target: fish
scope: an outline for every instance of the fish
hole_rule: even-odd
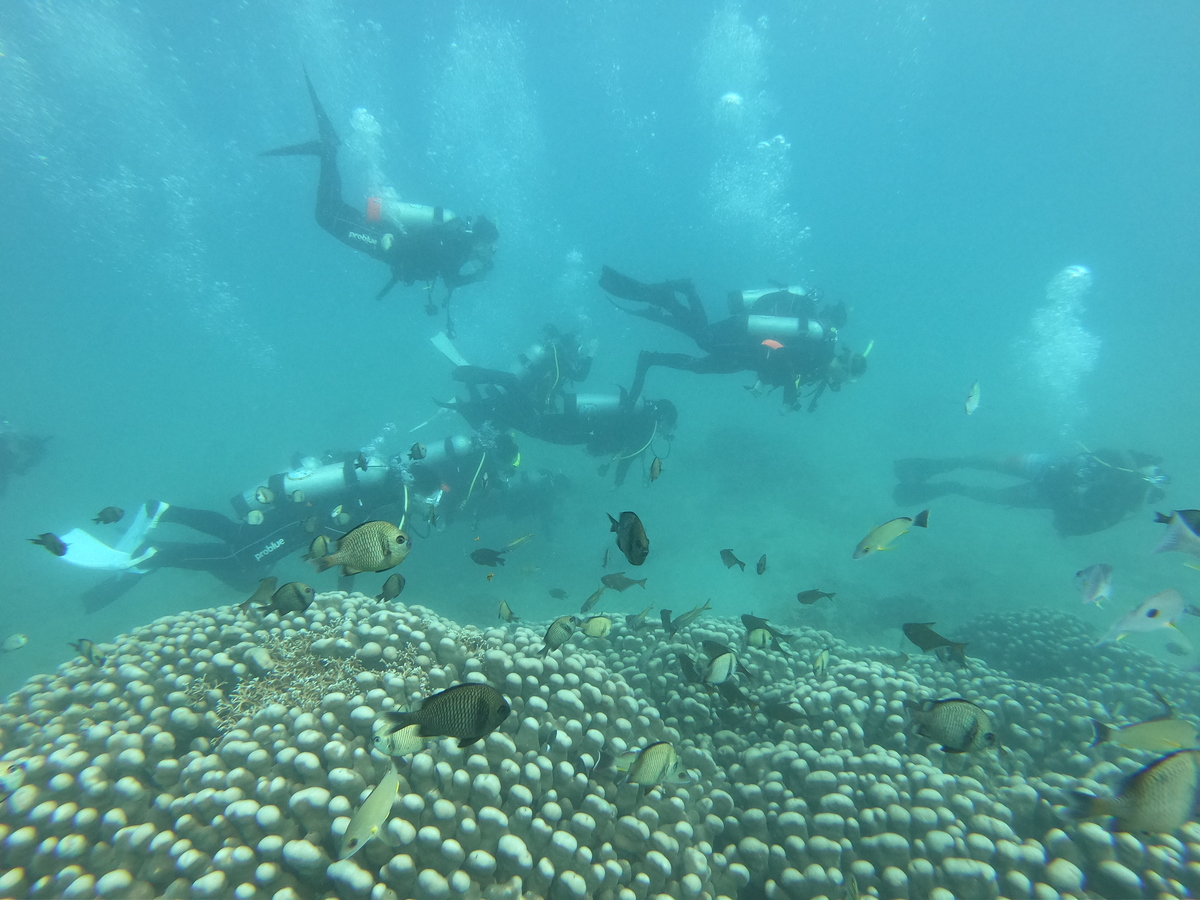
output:
[[[275,592],[278,581],[278,577],[270,576],[261,580],[258,586],[252,594],[244,601],[240,605],[241,608],[246,609],[254,607],[268,605],[271,601],[272,596]]]
[[[931,626],[937,623],[907,623],[902,626],[902,631],[906,637],[923,651],[933,651],[943,647],[948,647],[950,654],[961,662],[965,663],[965,648],[969,642],[953,642],[934,631]]]
[[[1190,721],[1177,717],[1169,703],[1155,692],[1156,697],[1165,709],[1165,715],[1124,726],[1109,725],[1092,718],[1095,735],[1089,747],[1108,742],[1130,749],[1154,752],[1165,752],[1196,747],[1200,736],[1200,729]]]
[[[702,616],[704,612],[711,610],[711,600],[706,600],[704,605],[698,605],[691,610],[679,616],[671,622],[672,633],[695,621]]]
[[[581,608],[580,613],[586,613],[595,607],[603,593],[608,589],[602,586],[585,600]]]
[[[1154,549],[1155,553],[1180,552],[1190,555],[1200,557],[1200,510],[1193,509],[1174,510],[1168,515],[1155,512],[1155,523],[1168,525],[1167,532]]]
[[[581,630],[586,635],[590,637],[601,638],[605,638],[611,633],[613,621],[607,616],[600,615],[591,617],[584,621]]]
[[[601,578],[602,584],[619,592],[622,592],[631,587],[637,585],[645,589],[645,585],[646,579],[636,580],[625,577],[624,572],[609,573]]]
[[[386,711],[382,715],[386,724],[382,733],[401,730],[415,724],[420,738],[437,737],[456,737],[460,748],[470,746],[494,731],[506,720],[511,712],[510,704],[500,692],[490,685],[476,682],[469,682],[456,685],[431,695],[424,700],[418,710],[410,712]]]
[[[0,644],[0,653],[6,653],[13,652],[22,648],[28,644],[29,638],[27,634],[21,633],[15,633],[6,637]]]
[[[486,580],[489,582],[493,581],[495,574],[494,572],[489,572],[488,574],[487,572]]]
[[[52,533],[47,532],[40,534],[34,539],[28,539],[30,543],[42,546],[56,556],[61,557],[65,555],[67,551],[67,546],[59,537]]]
[[[792,723],[809,718],[803,710],[784,702],[777,702],[769,703],[762,707],[762,711],[768,718],[787,723]]]
[[[1116,820],[1116,830],[1122,832],[1171,833],[1192,819],[1200,794],[1200,751],[1187,749],[1173,752],[1153,761],[1128,777],[1114,796],[1102,797],[1078,791],[1072,793],[1072,813],[1077,817],[1113,816]]]
[[[315,591],[310,585],[300,582],[289,582],[282,586],[272,594],[269,605],[276,613],[287,613],[302,612],[310,606],[315,597]]]
[[[381,593],[375,597],[376,600],[386,602],[394,599],[402,593],[406,585],[406,578],[401,574],[397,573],[390,576],[383,584]]]
[[[89,639],[85,638],[81,638],[76,642],[67,644],[73,649],[90,664],[99,667],[105,664],[106,658],[98,652],[97,645]]]
[[[564,589],[555,587],[548,590],[549,595],[553,598],[559,600],[565,600],[567,596],[567,592]]]
[[[776,650],[781,649],[777,638],[791,638],[792,634],[778,631],[770,626],[767,619],[748,614],[742,614],[741,619],[743,626],[747,628],[748,632],[759,631],[765,631],[773,641],[773,645]]]
[[[506,560],[502,557],[506,550],[506,548],[498,551],[487,548],[480,548],[470,553],[470,558],[477,564],[483,566],[493,567],[506,565]]]
[[[991,723],[987,712],[977,705],[962,698],[955,697],[941,700],[928,701],[923,705],[909,703],[905,705],[917,734],[940,743],[943,751],[950,753],[962,753],[983,749],[996,743],[996,736],[990,729]]]
[[[411,537],[388,521],[369,521],[357,526],[337,541],[337,551],[314,560],[319,572],[340,564],[343,577],[369,571],[376,572],[385,571],[403,562],[411,548]]]
[[[376,732],[373,737],[373,744],[378,751],[386,755],[397,758],[414,754],[421,751],[425,745],[426,739],[420,735],[420,726],[416,724],[411,724],[405,727],[392,729],[389,723],[376,719]]]
[[[498,617],[506,622],[514,622],[519,620],[519,618],[512,610],[507,601],[501,600],[499,606],[499,610]]]
[[[681,767],[677,751],[670,742],[660,741],[651,744],[639,751],[631,751],[616,758],[614,764],[617,769],[627,773],[627,783],[650,787],[656,786],[665,782],[686,783],[691,779]]]
[[[654,482],[660,477],[662,470],[662,461],[659,457],[655,456],[651,464],[649,472],[649,478],[650,482]]]
[[[977,379],[971,386],[968,392],[964,406],[966,415],[970,416],[975,412],[979,405],[980,399],[980,385]]]
[[[1102,600],[1111,598],[1112,586],[1112,565],[1097,563],[1076,572],[1075,578],[1082,595],[1082,604],[1094,603],[1099,609]]]
[[[398,771],[394,763],[389,763],[388,769],[378,784],[368,795],[362,805],[352,816],[340,843],[339,852],[339,860],[346,860],[355,854],[362,846],[380,833],[391,813],[394,800],[398,796],[401,784]]]
[[[335,519],[343,515],[344,513],[344,509],[342,504],[339,504],[331,511],[330,516]]]
[[[94,524],[110,524],[118,522],[124,517],[124,511],[121,507],[109,506],[101,510],[93,519]]]
[[[913,528],[928,528],[929,509],[925,509],[913,517],[900,517],[892,519],[872,529],[858,544],[853,554],[853,559],[861,558],[873,552],[890,549],[890,543]]]
[[[609,564],[609,560],[610,556],[611,548],[606,548],[604,554],[602,562],[602,568],[607,568]]]
[[[528,533],[513,540],[506,544],[503,552],[510,550],[530,540],[534,537],[534,533]]]
[[[781,649],[777,641],[768,629],[762,628],[756,628],[748,631],[746,640],[747,646],[758,649],[764,649],[770,645],[777,650]]]
[[[611,526],[610,531],[617,534],[616,544],[631,565],[640,566],[645,562],[649,551],[649,541],[642,523],[637,514],[631,511],[625,511],[620,514],[620,519],[615,519],[609,514]]]
[[[814,661],[813,666],[814,675],[821,675],[827,669],[830,655],[828,648],[824,648],[819,652]]]
[[[255,500],[262,505],[269,505],[273,503],[275,499],[275,492],[266,486],[259,486],[255,491]]]
[[[844,900],[861,900],[861,894],[858,886],[856,877],[852,869],[848,867],[844,871]]]
[[[1164,628],[1175,627],[1175,622],[1185,613],[1185,603],[1181,594],[1175,589],[1168,589],[1146,599],[1136,608],[1118,618],[1103,637],[1095,645],[1099,646],[1114,641],[1118,641],[1130,634],[1151,632]]]
[[[427,449],[425,445],[419,442],[415,442],[411,447],[408,455],[410,460],[417,461],[425,459],[427,455]]]
[[[726,568],[731,568],[735,565],[739,566],[742,572],[745,568],[745,563],[737,558],[731,549],[724,549],[720,551],[721,559]]]
[[[756,565],[757,574],[761,575],[764,574],[767,568],[767,558],[765,553],[759,559]]]
[[[696,669],[694,661],[688,656],[680,654],[676,656],[677,664],[687,684],[701,684],[702,680]]]
[[[319,525],[319,518],[315,515],[311,515],[306,518],[303,523],[303,528],[306,533],[312,534],[316,532]]]
[[[1168,642],[1165,646],[1166,651],[1174,655],[1182,657],[1189,655],[1191,651],[1185,647],[1175,642]]]
[[[817,589],[811,589],[798,592],[796,598],[802,605],[811,605],[824,598],[828,598],[832,600],[835,596],[837,592],[824,592]]]
[[[303,558],[306,560],[313,560],[327,555],[330,543],[330,539],[325,535],[321,534],[316,536],[310,544],[309,549]]]
[[[704,683],[713,685],[720,684],[728,680],[737,670],[738,664],[736,654],[732,651],[727,649],[709,660],[702,677]]]
[[[548,628],[543,638],[544,647],[542,652],[543,656],[557,649],[567,642],[575,631],[579,628],[581,621],[577,616],[570,615],[557,618]]]
[[[653,608],[653,602],[637,615],[626,615],[625,620],[625,629],[635,631],[647,626],[646,619],[648,614]]]
[[[0,801],[6,800],[10,794],[22,785],[24,776],[25,766],[24,761],[0,761]]]
[[[660,618],[663,626],[669,636],[674,636],[677,630],[672,620],[671,611],[670,609],[660,610]]]
[[[360,452],[354,462],[354,467],[362,471],[367,471],[369,463],[367,458],[364,452]]]

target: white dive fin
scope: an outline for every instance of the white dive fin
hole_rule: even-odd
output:
[[[453,363],[457,366],[466,366],[470,364],[467,361],[457,350],[444,332],[440,332],[430,339],[433,345],[438,349]]]
[[[67,547],[67,551],[63,558],[66,562],[86,568],[144,573],[136,567],[154,555],[157,551],[153,548],[135,558],[126,550],[114,549],[88,533],[79,529],[74,529],[61,537]]]

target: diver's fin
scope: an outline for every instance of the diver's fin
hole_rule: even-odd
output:
[[[317,140],[278,148],[262,152],[261,156],[311,155],[321,156],[329,150],[340,147],[340,140],[316,93],[315,89],[305,68],[304,75],[306,84],[317,122],[319,138]]]
[[[306,155],[321,156],[323,152],[323,144],[319,141],[311,141],[305,143],[290,145],[266,151],[261,152],[259,156],[273,156]]]

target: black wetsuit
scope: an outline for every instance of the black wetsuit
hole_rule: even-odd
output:
[[[954,494],[997,505],[1051,510],[1056,531],[1063,536],[1087,535],[1111,528],[1147,502],[1160,498],[1163,492],[1145,479],[1139,468],[1160,463],[1158,458],[1147,455],[1108,450],[1065,456],[1030,454],[996,459],[980,457],[941,459],[908,459],[895,461],[895,469],[899,482],[894,490],[894,499],[901,504],[922,503],[940,496]],[[959,469],[994,472],[1021,478],[1021,483],[1000,487],[927,479]]]
[[[444,220],[440,206],[433,209],[431,223],[408,229],[382,218],[372,222],[364,212],[347,204],[342,197],[342,184],[337,162],[340,140],[322,106],[306,73],[305,77],[318,125],[319,137],[317,141],[267,151],[264,155],[317,155],[321,162],[316,201],[316,220],[321,227],[345,244],[389,264],[393,276],[376,297],[382,298],[396,283],[412,284],[418,280],[432,284],[440,278],[450,291],[481,279],[491,267],[491,261],[477,258],[476,249],[480,243],[493,243],[498,234],[488,221],[480,219],[473,226],[458,218]],[[477,264],[473,270],[464,271],[473,261]]]
[[[752,370],[762,385],[784,388],[784,405],[792,409],[798,405],[800,388],[809,385],[824,385],[835,354],[835,334],[827,331],[820,340],[805,336],[785,339],[778,348],[765,345],[762,338],[748,333],[748,315],[738,315],[710,323],[702,303],[690,279],[644,284],[604,266],[599,286],[608,293],[623,300],[646,304],[646,308],[626,311],[666,325],[690,337],[706,355],[700,358],[686,354],[644,351],[640,353],[630,394],[631,400],[640,396],[648,370],[656,365],[703,374],[730,374]],[[755,308],[756,314],[794,318],[804,323],[818,315],[816,299],[780,290],[775,299]]]

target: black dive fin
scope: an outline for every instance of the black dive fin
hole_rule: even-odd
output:
[[[259,156],[315,155],[313,156],[321,156],[323,151],[323,144],[319,141],[312,141],[304,143],[286,146],[262,152]]]
[[[283,147],[263,152],[262,156],[311,155],[321,156],[331,148],[335,149],[340,146],[340,140],[317,95],[306,69],[304,75],[317,124],[319,137],[317,140]]]

